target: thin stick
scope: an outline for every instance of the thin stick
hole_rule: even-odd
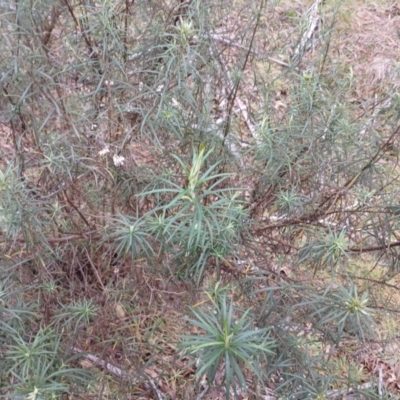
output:
[[[95,275],[97,280],[101,286],[104,293],[106,293],[106,289],[96,268],[92,261],[89,253],[87,249],[85,247],[85,249],[87,256],[89,262]]]
[[[251,48],[235,43],[233,43],[233,40],[229,38],[226,38],[216,34],[210,34],[210,37],[215,40],[218,41],[222,42],[234,47],[244,49],[242,50],[250,51],[250,53],[253,53],[259,56],[261,56],[265,58],[269,61],[285,67],[290,67],[290,64],[275,58],[261,54],[261,53]]]
[[[89,353],[85,353],[80,349],[76,347],[73,347],[72,350],[75,354],[84,353],[84,357],[90,361],[94,364],[101,367],[105,369],[114,375],[120,378],[124,379],[128,379],[131,377],[128,373],[117,367]],[[145,386],[150,386],[157,396],[158,400],[166,400],[166,396],[158,389],[156,384],[152,379],[148,379],[148,384]]]
[[[94,364],[103,368],[107,370],[111,373],[116,376],[124,379],[128,379],[130,375],[121,369],[93,355],[85,352],[84,357],[85,358],[89,360]],[[73,347],[73,352],[78,354],[79,353],[83,353],[83,350],[80,349],[76,347]]]
[[[303,54],[307,47],[307,45],[312,38],[315,32],[318,28],[321,23],[321,18],[318,14],[318,8],[320,4],[321,4],[323,0],[316,0],[312,6],[311,6],[307,12],[309,19],[308,27],[303,36],[293,55],[292,60],[293,61],[297,59],[300,60],[302,52]]]

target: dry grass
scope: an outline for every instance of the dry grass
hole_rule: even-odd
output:
[[[399,69],[400,53],[400,34],[399,30],[400,16],[398,5],[394,2],[390,5],[372,3],[344,5],[341,9],[338,16],[338,21],[332,43],[333,55],[337,63],[343,63],[348,72],[352,70],[355,80],[355,95],[359,98],[373,98],[374,94],[383,95],[390,95],[399,87],[400,81]]]

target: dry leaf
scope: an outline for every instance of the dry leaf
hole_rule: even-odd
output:
[[[117,303],[114,308],[117,316],[120,319],[125,319],[126,317],[126,313],[122,306],[118,303]]]
[[[145,371],[146,374],[150,377],[154,379],[157,379],[159,376],[159,374],[151,368],[146,368]]]
[[[90,361],[86,359],[84,359],[80,361],[81,366],[85,369],[89,369],[93,368],[93,363]]]

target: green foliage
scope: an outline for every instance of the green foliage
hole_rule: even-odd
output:
[[[224,381],[226,392],[226,399],[232,398],[230,394],[232,388],[235,398],[239,398],[237,389],[247,390],[245,375],[245,369],[249,369],[253,373],[262,381],[264,377],[262,372],[270,356],[274,355],[275,342],[270,337],[268,328],[258,328],[254,326],[254,319],[250,315],[250,308],[243,313],[234,307],[232,299],[228,300],[227,294],[224,290],[217,299],[212,298],[211,293],[207,293],[213,305],[206,312],[199,309],[191,309],[196,319],[189,319],[190,324],[201,329],[201,334],[183,336],[181,345],[186,353],[191,354],[197,357],[196,366],[196,376],[200,379],[205,373],[209,384],[213,383],[219,367],[224,369]]]
[[[340,232],[333,231],[329,228],[328,234],[324,235],[325,238],[307,244],[300,249],[299,254],[299,263],[311,262],[309,263],[314,266],[316,272],[319,268],[328,267],[333,268],[344,259],[348,257],[348,253],[346,251],[348,245],[347,243],[345,229]]]
[[[83,300],[67,305],[61,304],[63,311],[59,312],[55,320],[58,325],[63,324],[68,327],[75,326],[74,331],[76,331],[81,324],[88,326],[91,319],[95,318],[98,312],[98,308],[94,305],[92,299],[88,300],[84,299]]]
[[[82,369],[69,367],[70,360],[64,355],[61,346],[61,334],[50,326],[34,331],[35,327],[34,320],[37,315],[23,301],[21,294],[12,290],[13,285],[11,280],[3,276],[4,284],[0,308],[0,314],[2,318],[0,322],[0,343],[3,353],[0,369],[0,379],[2,383],[2,391],[11,391],[17,398],[44,399],[57,398],[64,393],[71,393],[71,387],[78,385],[84,385],[91,380],[91,375]],[[10,306],[14,303],[18,304],[16,307]]]
[[[203,144],[198,151],[194,150],[191,164],[188,168],[180,157],[174,156],[184,171],[186,179],[185,184],[180,185],[171,179],[161,178],[162,188],[152,190],[142,193],[142,196],[157,196],[160,203],[149,213],[145,217],[151,233],[155,234],[163,248],[177,249],[175,256],[184,267],[186,276],[195,278],[198,284],[203,276],[208,259],[212,256],[218,259],[222,259],[233,252],[234,246],[240,242],[240,233],[242,221],[246,216],[243,202],[239,198],[240,191],[224,187],[223,182],[229,178],[229,174],[216,172],[219,163],[213,164],[203,171],[207,159],[213,153],[213,149],[206,152]],[[162,204],[167,194],[170,199],[166,204]]]
[[[153,250],[150,241],[150,236],[146,231],[146,222],[142,219],[138,219],[128,216],[121,215],[114,220],[111,226],[112,232],[110,235],[110,239],[117,245],[116,251],[120,257],[129,254],[133,260],[139,257],[143,253],[147,255],[147,257],[151,257]]]
[[[290,215],[296,215],[298,216],[303,214],[305,207],[306,203],[306,199],[300,195],[293,189],[292,190],[284,191],[280,192],[277,197],[277,203],[279,210],[285,214]]]
[[[373,331],[374,324],[373,315],[373,311],[367,305],[369,301],[367,291],[360,296],[358,295],[356,286],[352,283],[349,288],[341,286],[339,291],[334,292],[315,297],[320,308],[317,312],[320,316],[319,325],[323,326],[334,319],[337,329],[337,338],[341,337],[344,331],[358,335],[365,341],[366,333],[370,336]]]
[[[39,330],[33,338],[28,341],[17,334],[13,339],[12,344],[7,346],[4,361],[11,366],[4,373],[11,374],[18,382],[14,387],[17,393],[46,398],[50,395],[54,395],[70,391],[67,382],[68,381],[85,383],[90,378],[89,374],[81,370],[67,367],[67,363],[64,363],[58,356],[60,339],[54,331],[47,329],[45,330]]]

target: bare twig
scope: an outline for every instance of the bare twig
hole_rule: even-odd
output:
[[[85,352],[77,347],[73,347],[72,349],[75,354],[84,353],[84,358],[90,361],[95,365],[99,366],[105,369],[112,374],[120,378],[125,379],[134,378],[126,372],[120,368],[113,365],[91,354]],[[157,396],[157,400],[165,400],[166,396],[158,389],[156,383],[152,379],[148,379],[148,384]]]
[[[356,393],[361,390],[369,389],[373,387],[375,383],[371,382],[367,382],[352,388],[350,388],[335,390],[328,391],[327,394],[328,398],[333,398],[331,399],[338,398],[342,398],[342,396],[347,394]]]
[[[89,262],[95,275],[97,280],[102,288],[102,289],[105,294],[106,290],[106,289],[96,268],[93,262],[87,249],[85,247],[85,249],[87,256]]]
[[[99,366],[105,369],[114,375],[120,378],[127,379],[129,378],[129,374],[124,371],[121,369],[93,355],[85,352],[84,357],[90,361],[95,365]],[[73,347],[73,352],[77,354],[82,353],[84,353],[84,351],[76,347]]]
[[[384,110],[388,109],[391,107],[392,103],[391,99],[386,99],[385,101],[381,102],[378,101],[378,97],[376,94],[374,97],[374,102],[371,108],[372,108],[372,113],[368,120],[364,125],[362,129],[359,134],[360,138],[364,137],[368,129],[372,126],[376,119],[379,113]]]
[[[209,387],[210,386],[206,385],[204,390],[197,395],[196,400],[200,400],[204,398],[204,396],[208,393],[209,389]]]
[[[231,91],[229,98],[228,96],[227,117],[222,130],[223,140],[224,143],[229,132],[231,123],[231,119],[232,113],[240,83],[240,79],[234,86]],[[255,35],[259,25],[261,14],[264,4],[264,0],[261,0],[260,7],[258,11],[256,20],[250,41],[249,47],[244,60],[243,64],[241,68],[241,72],[243,73],[249,60],[250,55],[253,44],[255,39]]]
[[[290,64],[278,59],[262,54],[259,52],[253,49],[233,42],[232,38],[227,38],[217,34],[210,34],[210,36],[213,40],[222,42],[229,45],[230,46],[243,49],[266,59],[271,62],[286,67],[290,67]]]
[[[309,9],[306,14],[308,17],[308,26],[299,44],[295,50],[291,61],[299,61],[302,55],[306,50],[316,31],[318,31],[322,21],[320,15],[319,17],[318,8],[323,0],[316,0],[312,6]]]

